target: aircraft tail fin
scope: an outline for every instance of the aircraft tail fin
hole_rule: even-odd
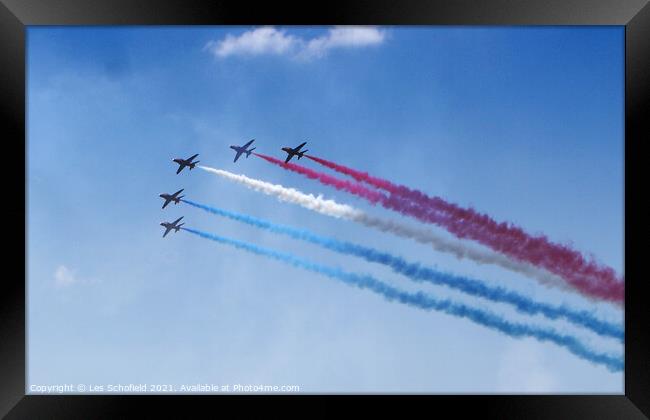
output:
[[[252,151],[256,149],[255,147],[251,149],[246,152],[247,154],[246,158],[247,157],[248,158],[252,152]]]
[[[175,230],[177,231],[175,232],[178,232],[182,225],[183,227],[184,223],[180,223],[180,224],[176,226]]]
[[[189,165],[190,169],[191,170],[195,168],[195,167],[199,162],[200,161],[196,161]]]
[[[305,150],[299,153],[298,154],[298,161],[302,156],[303,158],[303,155],[309,150]]]

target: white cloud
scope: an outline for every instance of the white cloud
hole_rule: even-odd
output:
[[[308,59],[323,57],[329,50],[337,48],[357,48],[378,45],[384,42],[386,35],[384,31],[375,27],[361,26],[337,26],[330,28],[325,35],[309,39],[300,38],[286,33],[285,31],[266,26],[254,29],[237,36],[229,34],[223,39],[218,41],[211,41],[206,44],[205,48],[217,57],[223,58],[236,55],[286,55],[296,58]]]
[[[69,286],[77,282],[77,279],[74,273],[64,265],[60,265],[55,271],[54,276],[55,284],[60,287],[64,287]]]
[[[339,26],[330,29],[326,35],[308,41],[304,52],[309,55],[321,57],[330,49],[337,48],[363,47],[381,44],[385,38],[385,32],[374,27],[354,26]]]
[[[283,54],[289,52],[299,40],[297,38],[287,34],[283,31],[279,31],[272,27],[262,27],[246,32],[237,37],[229,34],[222,41],[210,41],[205,47],[217,56],[222,57],[233,55]]]

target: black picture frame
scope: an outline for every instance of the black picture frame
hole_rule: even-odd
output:
[[[644,210],[641,187],[644,154],[640,148],[648,139],[648,128],[650,57],[650,6],[646,0],[516,0],[442,0],[370,1],[356,0],[300,3],[179,0],[0,0],[0,81],[2,130],[5,149],[3,170],[10,182],[4,184],[3,207],[8,210],[4,220],[5,260],[14,270],[4,272],[0,300],[0,414],[9,418],[125,418],[135,406],[162,408],[169,414],[170,403],[201,408],[227,399],[237,401],[242,409],[250,405],[247,401],[285,402],[287,398],[307,400],[304,396],[285,397],[217,396],[176,396],[169,398],[157,396],[25,396],[25,331],[26,229],[26,181],[15,174],[27,175],[25,161],[17,158],[25,152],[25,55],[26,25],[165,25],[280,24],[471,25],[625,25],[625,332],[625,395],[482,395],[439,395],[412,397],[399,396],[398,404],[412,403],[414,398],[461,417],[469,414],[502,418],[591,418],[650,418],[650,360],[649,329],[639,320],[647,319],[650,311],[641,301],[646,295],[645,278],[640,275],[641,247],[641,229],[636,227]],[[326,415],[329,407],[323,400],[326,396],[311,396],[319,405],[319,414]],[[366,405],[375,396],[362,396]],[[334,400],[346,400],[350,397],[335,397]]]

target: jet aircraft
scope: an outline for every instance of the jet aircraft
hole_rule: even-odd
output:
[[[236,151],[236,155],[233,162],[237,162],[237,161],[242,154],[246,154],[247,159],[255,148],[256,147],[254,147],[248,150],[246,149],[254,142],[254,138],[242,146],[239,146],[231,145],[230,148]]]
[[[179,194],[185,189],[182,189],[172,194],[164,193],[159,195],[159,197],[163,198],[165,201],[162,207],[163,210],[169,203],[173,201],[176,205],[177,204],[181,201],[179,200],[185,196],[179,196]]]
[[[183,216],[172,222],[163,222],[159,224],[164,227],[165,227],[165,231],[163,235],[163,239],[171,230],[175,230],[177,232],[179,231],[181,227],[184,223],[177,224],[182,218],[183,220]]]
[[[199,155],[197,154],[194,155],[187,159],[176,158],[172,161],[180,165],[176,173],[177,174],[179,174],[185,167],[189,167],[191,169],[189,170],[194,169],[194,168],[199,161],[193,162],[193,159],[197,157]]]
[[[294,148],[287,147],[283,147],[282,150],[286,152],[288,155],[285,161],[285,164],[289,162],[293,156],[298,156],[298,160],[309,150],[300,151],[300,149],[307,143],[305,142]]]

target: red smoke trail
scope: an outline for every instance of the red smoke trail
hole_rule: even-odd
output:
[[[280,160],[263,154],[253,153],[253,154],[270,162],[291,171],[299,173],[313,179],[315,179],[326,185],[332,186],[339,190],[346,191],[358,196],[366,199],[374,204],[387,199],[386,195],[380,192],[375,191],[365,187],[363,185],[345,180],[341,180],[337,178],[306,168],[302,166],[284,162]]]
[[[365,182],[380,189],[382,189],[391,193],[396,193],[399,187],[386,180],[374,177],[365,172],[358,171],[336,163],[310,155],[306,155],[304,156],[322,165],[341,173],[353,177],[356,181]]]
[[[475,240],[499,252],[544,268],[564,278],[570,284],[584,294],[596,298],[621,303],[624,298],[624,284],[612,268],[600,264],[592,260],[588,261],[577,251],[565,245],[553,243],[544,235],[532,236],[528,234],[521,228],[505,222],[499,223],[489,217],[470,208],[466,209],[437,197],[431,197],[419,191],[384,180],[330,161],[312,156],[306,156],[311,160],[336,171],[352,177],[356,180],[386,191],[392,195],[383,204],[387,207],[413,216],[421,220],[434,223],[442,226],[459,238],[467,238]],[[410,205],[404,201],[411,201]]]

